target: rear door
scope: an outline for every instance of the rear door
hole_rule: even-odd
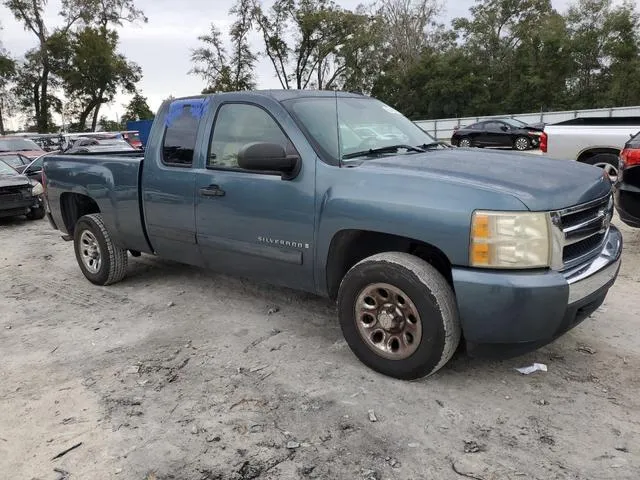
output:
[[[143,180],[142,185],[144,210],[147,230],[151,244],[157,254],[166,258],[190,264],[200,264],[202,259],[196,242],[195,211],[195,185],[194,154],[198,149],[198,142],[205,141],[202,118],[209,102],[209,98],[196,98],[176,100],[163,106],[163,111],[159,113],[158,118],[165,118],[164,122],[154,124],[143,167]]]
[[[215,117],[205,160],[206,164],[198,172],[196,182],[196,217],[197,239],[204,258],[210,268],[236,275],[258,278],[272,283],[313,291],[313,266],[315,154],[282,106],[268,97],[255,96],[251,102],[246,101],[246,96],[226,96],[215,107]],[[302,161],[301,170],[294,179],[284,179],[276,174],[243,170],[238,166],[237,155],[242,146],[254,142],[264,142],[282,144],[289,155],[298,155]]]

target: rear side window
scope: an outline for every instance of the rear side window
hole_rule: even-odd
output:
[[[162,155],[163,163],[175,166],[191,167],[193,163],[193,159],[199,123],[208,104],[209,98],[191,99],[177,100],[171,103],[165,122],[165,130]]]
[[[640,132],[639,132],[633,136],[629,141],[628,144],[630,148],[640,148]]]

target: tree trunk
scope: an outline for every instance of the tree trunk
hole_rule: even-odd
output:
[[[33,99],[35,111],[35,118],[36,124],[37,126],[39,121],[40,115],[40,86],[41,85],[37,84],[33,86]]]
[[[3,105],[3,101],[4,100],[0,99],[0,136],[5,135],[5,132],[3,118],[3,113],[2,109]]]
[[[96,105],[95,101],[93,99],[83,110],[80,114],[79,119],[78,126],[78,130],[83,132],[86,128],[86,123],[87,119],[92,111]]]
[[[95,133],[98,120],[99,111],[102,103],[101,100],[98,100],[97,104],[95,107],[93,115],[92,124],[92,131]]]
[[[44,60],[42,77],[41,81],[40,104],[39,112],[37,114],[37,119],[38,133],[48,133],[49,129],[49,116],[48,93],[48,82],[49,68],[48,61]]]

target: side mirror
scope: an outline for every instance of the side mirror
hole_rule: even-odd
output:
[[[243,169],[256,171],[273,172],[277,172],[281,173],[283,179],[291,179],[296,176],[300,168],[300,158],[292,155],[287,155],[285,148],[281,145],[277,144],[262,142],[255,142],[243,146],[238,153],[238,166]]]
[[[504,125],[500,127],[502,131],[506,131],[505,132],[509,130],[509,127],[508,127]]]

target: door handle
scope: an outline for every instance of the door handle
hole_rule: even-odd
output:
[[[217,185],[212,184],[206,187],[200,189],[200,195],[205,196],[218,197],[225,196],[226,192]]]

